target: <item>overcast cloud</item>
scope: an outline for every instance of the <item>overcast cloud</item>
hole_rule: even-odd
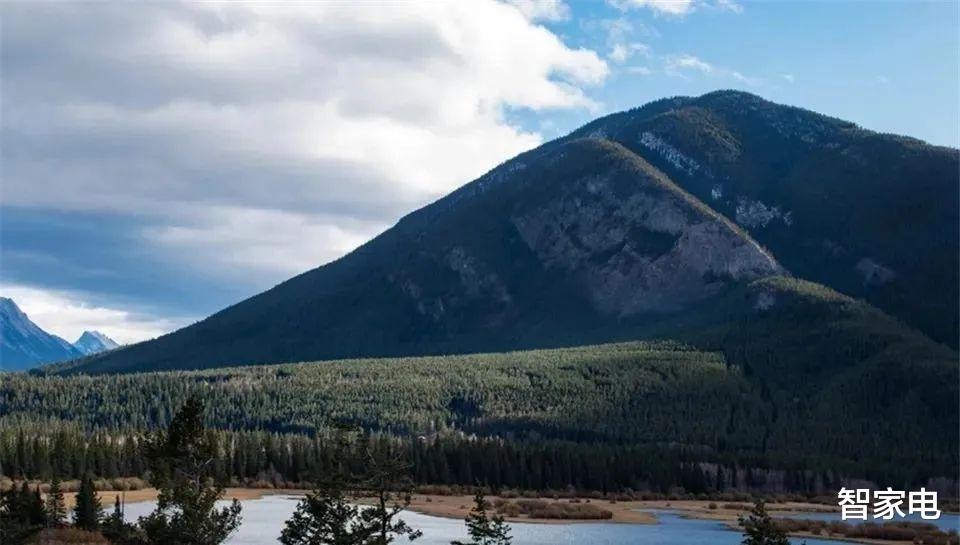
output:
[[[482,2],[378,3],[374,9],[354,10],[340,3],[282,4],[4,4],[2,8],[2,288],[35,314],[42,325],[71,338],[85,327],[97,327],[127,342],[156,335],[341,255],[388,227],[402,215],[473,179],[505,159],[541,143],[542,137],[505,121],[505,109],[592,109],[589,88],[602,83],[609,69],[594,51],[570,47],[537,21],[566,17],[563,3]]]

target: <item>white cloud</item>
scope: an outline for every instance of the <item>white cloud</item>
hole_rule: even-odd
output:
[[[785,74],[781,76],[783,77],[782,78],[789,83],[792,84],[796,81],[794,75],[790,74]]]
[[[567,46],[556,34],[535,22],[564,18],[569,10],[563,2],[385,2],[375,10],[358,10],[341,3],[290,3],[4,4],[2,103],[4,184],[0,205],[22,209],[133,216],[142,222],[139,235],[145,246],[186,267],[215,271],[219,264],[254,288],[267,287],[289,275],[338,257],[409,211],[481,175],[504,160],[541,143],[543,136],[507,122],[506,109],[598,109],[586,92],[606,79],[609,66],[594,51]]]
[[[638,54],[644,57],[650,57],[652,52],[649,46],[635,39],[636,34],[648,37],[656,36],[656,31],[645,26],[630,21],[625,18],[621,18],[604,20],[599,23],[599,27],[607,31],[606,42],[609,51],[606,58],[616,64],[623,64]]]
[[[691,13],[701,7],[711,10],[727,11],[738,14],[743,12],[743,6],[734,0],[612,0],[608,0],[609,4],[622,11],[626,11],[634,9],[649,9],[657,15],[664,15],[681,17]]]
[[[289,276],[333,260],[353,250],[388,227],[386,223],[353,221],[308,214],[248,208],[214,207],[205,209],[204,215],[190,216],[187,223],[147,229],[144,233],[146,241],[183,253],[201,252],[208,248],[215,247],[225,249],[194,265],[204,273],[221,270],[223,266],[259,270]]]
[[[610,60],[616,63],[621,64],[627,61],[636,54],[639,54],[643,56],[650,56],[650,49],[647,45],[637,42],[633,43],[626,44],[620,43],[614,44],[608,56]]]
[[[617,8],[624,11],[632,9],[636,9],[647,8],[658,14],[681,16],[690,12],[694,9],[695,3],[693,0],[611,0],[611,4]]]
[[[686,78],[688,74],[693,73],[715,77],[726,78],[750,86],[758,86],[763,84],[763,79],[746,75],[738,71],[715,65],[689,54],[681,54],[679,55],[669,55],[662,58],[664,67],[664,71],[667,75]]]
[[[625,68],[628,73],[637,75],[646,76],[650,75],[653,73],[651,69],[647,67],[643,66],[629,66]]]
[[[685,71],[694,71],[708,74],[714,72],[714,67],[710,64],[702,60],[695,56],[687,54],[671,56],[665,58],[665,71],[671,75],[678,75]]]
[[[715,5],[718,9],[730,11],[738,14],[743,12],[743,8],[740,4],[733,0],[716,0]]]
[[[568,5],[561,0],[506,0],[507,3],[513,5],[518,9],[530,20],[536,21],[541,20],[554,22],[567,20],[570,16],[570,10]]]
[[[189,323],[191,319],[174,320],[137,314],[126,310],[90,305],[84,302],[85,297],[81,294],[47,290],[16,284],[0,284],[0,294],[13,299],[30,320],[49,333],[55,334],[70,342],[75,342],[85,330],[98,330],[122,345],[152,338]]]
[[[756,77],[748,76],[743,74],[738,71],[729,71],[730,76],[739,82],[744,83],[750,86],[757,86],[762,83],[762,79]]]
[[[58,104],[30,100],[27,87],[52,82],[20,79],[15,72],[6,88],[5,124],[11,135],[35,132],[48,141],[57,137],[42,128],[103,142],[105,157],[96,157],[97,164],[128,161],[130,154],[110,158],[109,144],[150,141],[151,150],[139,149],[138,163],[160,169],[141,182],[111,186],[111,200],[123,197],[155,203],[159,193],[199,181],[184,179],[185,170],[193,171],[251,159],[312,164],[325,160],[358,163],[381,175],[393,190],[423,201],[453,189],[510,156],[538,144],[541,138],[505,124],[500,113],[505,106],[537,109],[592,107],[581,86],[600,83],[607,74],[606,64],[591,51],[567,48],[551,31],[532,25],[512,7],[490,1],[464,5],[460,3],[386,4],[382,10],[353,10],[332,5],[197,4],[183,11],[155,8],[152,26],[134,16],[142,31],[123,36],[129,56],[120,58],[112,48],[94,49],[83,61],[101,71],[79,77],[105,77],[104,87],[72,97],[70,75],[45,74],[66,85]],[[6,204],[59,204],[60,196],[48,186],[59,183],[67,194],[87,195],[91,185],[101,187],[99,172],[78,180],[34,179],[14,164]],[[160,89],[141,90],[143,94],[157,94],[149,104],[129,104],[123,87],[163,80]],[[203,183],[232,194],[235,184],[217,179],[221,172],[208,172]],[[68,55],[72,44],[48,35],[53,55]],[[94,11],[77,22],[110,35],[116,28],[101,28]],[[81,165],[56,165],[66,171],[68,166],[90,167],[90,157],[80,157]],[[57,116],[37,128],[37,117],[43,114]],[[106,85],[111,77],[123,80],[120,85]],[[211,16],[222,26],[211,29]],[[52,149],[47,159],[59,160]]]

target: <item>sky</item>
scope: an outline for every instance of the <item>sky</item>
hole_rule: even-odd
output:
[[[0,295],[12,297],[39,326],[72,341],[85,329],[98,329],[123,344],[144,340],[181,327],[352,250],[415,209],[472,180],[499,163],[607,113],[635,107],[659,98],[733,88],[852,121],[871,130],[909,135],[940,145],[958,147],[959,14],[957,2],[860,1],[603,0],[589,1],[479,0],[455,2],[328,3],[2,3],[0,14]]]

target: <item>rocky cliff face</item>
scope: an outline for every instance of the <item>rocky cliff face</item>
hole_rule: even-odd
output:
[[[529,298],[558,297],[578,301],[601,318],[619,320],[655,313],[676,312],[713,295],[729,284],[786,272],[775,259],[741,229],[680,188],[654,167],[622,146],[602,139],[587,138],[545,147],[506,164],[435,205],[437,212],[413,217],[397,226],[407,237],[417,257],[396,263],[391,278],[421,315],[450,332],[460,329],[459,319],[467,313],[485,327],[504,325],[519,326],[530,317]],[[566,288],[552,293],[541,283],[522,283],[518,270],[536,270],[541,277]],[[511,255],[504,256],[504,247],[487,245],[486,232],[509,241]]]
[[[511,218],[524,241],[546,267],[562,270],[579,278],[595,308],[602,313],[624,317],[649,312],[672,312],[714,294],[729,281],[747,280],[783,272],[777,261],[743,232],[681,190],[645,161],[606,141],[597,140],[567,144],[623,158],[606,171],[586,176],[563,185],[547,200]],[[622,178],[630,178],[629,189],[623,189]]]

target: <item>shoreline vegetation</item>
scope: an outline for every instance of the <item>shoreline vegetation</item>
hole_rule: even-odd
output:
[[[956,440],[947,406],[957,397],[942,387],[956,383],[956,370],[938,357],[915,367],[826,373],[803,362],[824,361],[821,353],[798,357],[792,348],[753,343],[767,335],[723,329],[717,335],[737,334],[747,345],[697,347],[685,341],[628,342],[519,352],[352,360],[98,376],[0,374],[0,466],[6,476],[31,479],[76,478],[90,471],[96,479],[144,474],[145,462],[137,447],[140,437],[167,426],[174,408],[193,396],[209,401],[204,421],[217,440],[216,478],[235,486],[268,484],[285,488],[328,473],[335,424],[361,426],[365,442],[390,442],[413,466],[410,475],[416,485],[487,485],[495,489],[606,491],[649,490],[707,494],[728,492],[823,494],[853,480],[956,491]],[[831,296],[784,281],[729,295],[732,308],[758,290],[774,293],[783,304],[832,306]],[[886,398],[883,411],[852,406],[837,392],[899,391],[908,384],[909,402]],[[901,440],[903,436],[925,446],[922,455]],[[854,362],[837,362],[831,369],[848,368]],[[822,400],[807,407],[796,399]],[[839,422],[834,416],[841,407],[846,418]],[[944,419],[920,418],[928,414],[944,415]]]
[[[753,506],[749,503],[702,500],[623,500],[586,497],[523,497],[491,495],[487,498],[497,512],[509,523],[550,524],[572,524],[596,522],[623,524],[658,524],[656,514],[643,510],[671,510],[687,518],[722,522],[732,531],[740,531],[737,520]],[[801,520],[778,521],[791,537],[811,539],[828,539],[874,545],[887,545],[915,543],[914,537],[923,531],[918,523],[874,524],[868,523],[864,525],[836,522]],[[462,520],[470,513],[472,497],[467,493],[447,494],[414,492],[408,510],[430,516]],[[223,500],[256,500],[271,496],[284,496],[301,499],[309,490],[296,488],[226,488]],[[839,512],[837,506],[801,501],[767,503],[766,508],[774,516]],[[157,489],[141,488],[134,490],[106,490],[98,492],[103,505],[111,505],[121,496],[126,504],[157,501]],[[76,492],[64,494],[67,508],[74,507]],[[921,543],[934,544],[941,542],[929,538]],[[359,503],[368,505],[370,498],[360,498]]]
[[[398,517],[407,511],[465,521],[472,537],[496,531],[502,538],[497,545],[509,543],[509,527],[504,522],[547,523],[600,521],[614,523],[657,524],[657,510],[669,510],[689,518],[716,520],[732,530],[739,526],[752,543],[786,543],[786,536],[837,538],[867,543],[919,543],[925,545],[959,545],[955,529],[945,533],[933,524],[910,522],[869,524],[799,520],[771,516],[768,511],[786,515],[808,512],[837,512],[834,497],[824,493],[806,494],[756,495],[740,491],[688,493],[674,487],[665,493],[635,491],[631,488],[603,489],[568,486],[558,489],[527,489],[489,487],[494,494],[485,500],[486,486],[417,485],[412,473],[417,464],[406,459],[404,450],[386,437],[365,435],[360,426],[340,424],[333,427],[325,471],[313,471],[316,481],[282,481],[282,487],[260,478],[261,487],[240,487],[237,478],[226,478],[226,468],[218,465],[219,435],[204,426],[205,403],[196,397],[189,398],[166,427],[123,447],[136,448],[145,463],[141,476],[94,480],[94,473],[88,470],[81,481],[61,481],[55,472],[51,481],[0,479],[0,530],[15,543],[35,543],[29,539],[38,535],[43,543],[59,543],[53,534],[60,530],[94,532],[118,545],[194,543],[192,536],[201,531],[212,536],[202,542],[208,545],[223,543],[240,525],[241,501],[272,495],[300,497],[292,517],[287,520],[279,541],[287,545],[302,545],[318,531],[349,534],[357,545],[381,545],[393,537],[407,535],[414,539],[422,533]],[[134,522],[124,521],[123,504],[155,500],[156,509]],[[104,517],[103,500],[116,504],[111,516]],[[67,510],[74,505],[73,525],[65,524]],[[952,497],[943,503],[944,510],[957,502]],[[25,455],[18,455],[21,465],[30,459]],[[53,449],[59,459],[65,451]],[[221,500],[231,502],[222,508]]]

